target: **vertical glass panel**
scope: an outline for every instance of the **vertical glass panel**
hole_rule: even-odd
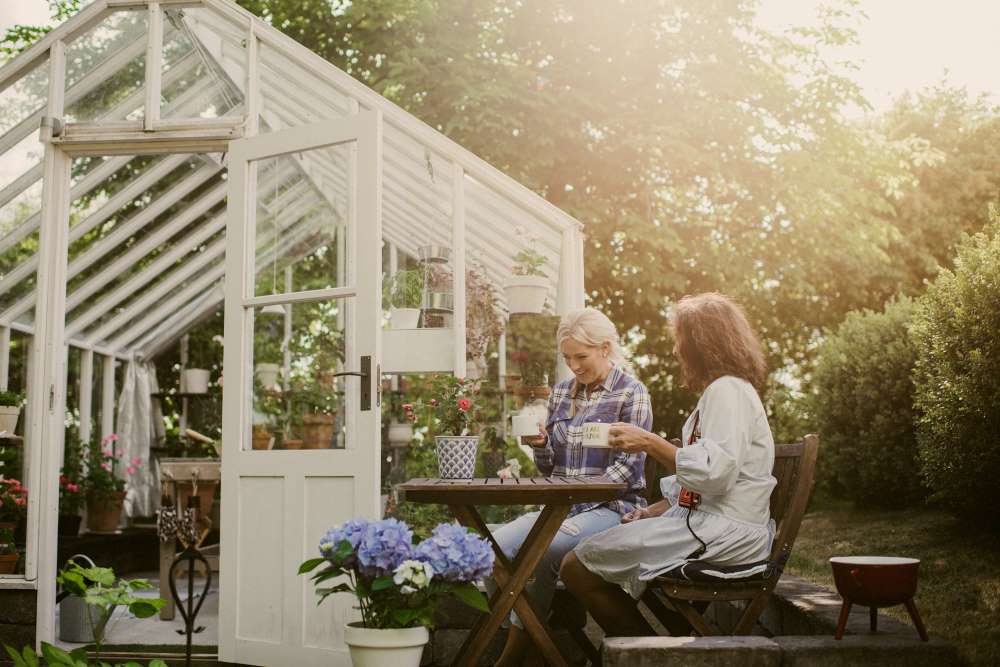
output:
[[[337,145],[259,161],[257,165],[256,200],[256,296],[346,286],[350,259],[348,255],[350,221],[354,206],[352,170],[352,143]],[[291,272],[286,286],[286,269]]]
[[[350,114],[348,98],[337,91],[332,85],[312,71],[288,59],[285,55],[262,43],[259,50],[259,64],[261,100],[261,132],[274,131],[331,118],[341,117]]]
[[[145,67],[145,56],[148,26],[148,12],[126,10],[113,13],[90,31],[71,42],[66,49],[66,121],[71,122],[86,122],[100,120],[137,120],[143,118]]]
[[[335,300],[257,308],[253,312],[253,372],[252,423],[245,444],[245,449],[340,449],[345,447],[347,428],[347,382],[361,382],[357,377],[335,377],[345,366],[346,336],[348,329],[348,301]]]
[[[16,82],[0,92],[0,136],[19,126],[19,133],[23,135],[37,131],[38,125],[35,119],[41,115],[47,102],[49,63],[46,57],[29,72]],[[9,140],[8,137],[0,140]]]
[[[222,18],[211,16],[208,9],[164,9],[164,34],[161,85],[161,118],[211,118],[242,113],[243,95],[241,91],[245,77],[246,52],[243,36]]]
[[[31,343],[31,337],[11,330],[10,367],[9,380],[7,389],[20,395],[21,399],[16,427],[0,436],[0,475],[7,480],[6,492],[14,502],[7,502],[0,510],[0,522],[26,525],[21,520],[26,514],[27,489],[21,489],[26,482],[26,460],[24,448],[25,423],[24,398],[27,392],[28,364],[28,348]],[[15,528],[11,534],[7,533],[0,534],[0,542],[13,545],[15,552],[19,557],[16,562],[14,572],[8,575],[0,575],[0,579],[5,577],[22,578],[24,571],[24,557],[26,550],[25,536],[23,528]],[[2,553],[7,553],[9,549],[4,549]]]

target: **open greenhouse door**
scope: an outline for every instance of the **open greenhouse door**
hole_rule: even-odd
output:
[[[222,519],[219,649],[221,661],[255,665],[348,665],[350,661],[343,640],[343,626],[354,617],[351,596],[334,596],[319,607],[311,581],[296,572],[301,561],[318,555],[318,542],[328,528],[355,516],[377,518],[379,512],[381,264],[381,118],[375,111],[238,140],[230,144],[225,299]]]

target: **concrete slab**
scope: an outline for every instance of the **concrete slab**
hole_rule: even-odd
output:
[[[921,642],[914,632],[913,638],[892,634],[877,634],[846,636],[841,640],[836,640],[831,636],[786,636],[776,637],[772,640],[780,647],[782,654],[782,667],[851,667],[858,665],[885,667],[937,667],[961,664],[955,646],[939,638],[933,638],[928,642]]]
[[[682,664],[686,667],[728,667],[735,664],[744,667],[782,667],[782,653],[778,645],[766,637],[641,637],[631,638],[617,637],[605,639],[602,654],[604,667],[653,667]]]

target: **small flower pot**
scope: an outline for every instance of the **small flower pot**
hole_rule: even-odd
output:
[[[20,410],[20,406],[0,406],[0,431],[5,432],[10,435],[14,435],[18,421]]]
[[[436,436],[436,446],[440,479],[472,479],[474,475],[479,440],[479,436]]]
[[[278,381],[280,370],[280,365],[271,363],[258,363],[255,367],[255,372],[257,378],[265,389],[273,389],[278,386]]]
[[[396,308],[394,307],[390,309],[390,325],[393,330],[412,329],[418,328],[420,313],[420,308]]]
[[[516,395],[526,401],[537,400],[547,400],[551,392],[551,388],[546,385],[538,385],[532,386],[521,384],[515,390]]]
[[[404,446],[409,445],[413,437],[413,426],[409,423],[403,423],[391,422],[388,427],[388,440],[391,446]]]
[[[124,491],[115,493],[110,499],[102,500],[88,500],[87,507],[87,518],[88,532],[97,533],[117,533],[126,494]]]
[[[181,389],[182,393],[200,394],[207,393],[209,383],[210,371],[205,369],[192,368],[188,369],[184,369],[182,373]]]
[[[542,312],[549,289],[549,280],[543,276],[524,276],[514,275],[507,278],[504,288],[508,309],[511,314],[524,313],[532,313],[537,314]]]
[[[285,439],[282,443],[282,449],[289,450],[298,450],[303,448],[303,441],[300,439]]]
[[[333,415],[317,414],[304,414],[301,425],[297,430],[302,439],[302,449],[325,449],[332,448],[335,424],[335,419]]]
[[[17,553],[12,554],[0,554],[0,574],[11,574],[15,573],[18,561],[21,556]]]
[[[424,647],[429,640],[429,633],[426,627],[420,626],[412,628],[392,629],[365,628],[359,623],[350,623],[345,626],[344,641],[348,645],[353,667],[419,667]]]
[[[75,537],[79,535],[80,525],[83,518],[79,515],[58,515],[58,535],[61,537]]]
[[[268,449],[271,441],[272,434],[265,428],[257,427],[255,426],[252,431],[251,438],[252,450],[264,450]]]

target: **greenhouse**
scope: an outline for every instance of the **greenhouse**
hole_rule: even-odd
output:
[[[312,586],[295,572],[330,526],[355,516],[380,517],[400,452],[415,435],[399,409],[409,390],[436,375],[476,379],[497,404],[487,421],[496,439],[507,435],[509,413],[523,405],[508,395],[515,380],[528,387],[550,385],[558,372],[551,336],[557,315],[583,305],[583,233],[578,221],[229,0],[96,0],[0,69],[0,384],[21,418],[0,431],[0,475],[26,487],[26,511],[16,527],[21,552],[14,572],[0,575],[0,599],[34,600],[33,638],[52,642],[60,632],[54,582],[68,547],[79,533],[130,535],[129,526],[154,523],[164,495],[200,496],[207,531],[218,532],[218,659],[249,664],[344,664],[343,626],[348,599],[317,607]],[[83,527],[60,535],[69,479],[83,447],[90,451],[83,468],[109,464],[108,489],[124,487],[124,513],[100,527],[96,511],[83,513]],[[223,324],[224,335],[204,336],[208,323]],[[179,450],[164,450],[170,431]],[[206,436],[205,419],[221,427]]]

